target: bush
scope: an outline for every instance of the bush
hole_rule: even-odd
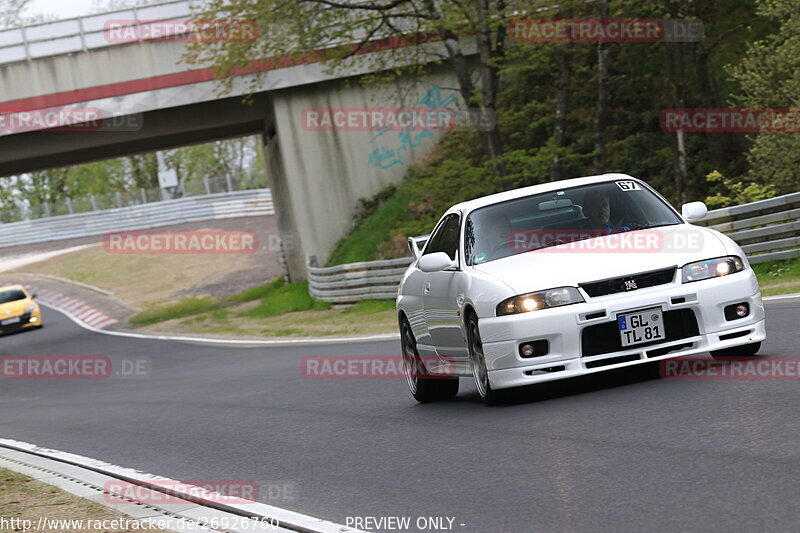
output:
[[[713,189],[715,193],[707,197],[705,203],[712,209],[727,207],[758,201],[774,197],[776,193],[775,189],[770,185],[762,185],[752,182],[736,181],[725,177],[719,172],[715,170],[708,174],[706,178],[708,182],[714,184]]]

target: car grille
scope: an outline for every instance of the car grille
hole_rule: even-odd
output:
[[[26,325],[27,325],[31,316],[31,313],[27,313],[20,315],[20,320],[18,323],[6,325],[4,326],[0,326],[0,331],[6,332],[9,331],[14,331],[21,328]]]
[[[581,335],[582,356],[586,357],[622,351],[623,349],[617,323],[616,321],[612,321],[585,327]],[[683,309],[663,312],[664,327],[666,334],[666,339],[658,340],[625,348],[632,349],[688,338],[699,335],[699,331],[696,317],[694,311],[690,309]]]
[[[634,274],[628,276],[586,283],[578,285],[591,297],[594,297],[636,290],[627,288],[626,282],[634,282],[637,289],[639,289],[661,285],[672,282],[675,276],[676,267],[670,267],[670,268]]]

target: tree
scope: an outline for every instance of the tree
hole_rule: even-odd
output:
[[[17,26],[22,22],[24,12],[31,0],[0,0],[0,29]]]
[[[795,0],[757,0],[758,14],[773,22],[778,29],[767,37],[754,43],[739,64],[730,67],[731,74],[740,85],[740,89],[733,100],[743,107],[753,108],[800,109],[800,38],[800,4]],[[800,180],[796,170],[800,164],[800,137],[795,133],[775,132],[765,132],[755,135],[748,156],[750,178],[761,184],[772,184],[780,194],[798,191]]]
[[[597,100],[595,112],[594,127],[595,162],[595,173],[600,174],[604,173],[606,169],[606,136],[607,114],[608,90],[608,65],[610,49],[606,43],[599,41],[597,45]],[[609,16],[609,11],[608,0],[600,0],[600,18],[606,18]]]
[[[358,61],[371,61],[373,69],[396,77],[421,74],[431,62],[446,62],[455,76],[464,105],[478,109],[488,127],[481,129],[480,134],[486,155],[494,164],[495,173],[500,177],[506,173],[497,159],[503,152],[501,133],[493,118],[496,114],[500,80],[498,73],[504,61],[506,42],[506,25],[511,11],[506,0],[376,0],[365,2],[358,0],[210,0],[196,16],[197,20],[258,20],[262,30],[260,38],[252,42],[195,43],[185,57],[186,62],[214,65],[222,81],[223,90],[231,89],[231,75],[252,70],[253,61],[279,61],[286,64],[309,59],[328,61],[331,69],[349,69]],[[470,58],[467,51],[472,46],[478,52],[475,59]],[[263,76],[263,72],[256,72],[252,90]],[[364,55],[379,50],[380,54]],[[515,10],[515,16],[523,12]]]

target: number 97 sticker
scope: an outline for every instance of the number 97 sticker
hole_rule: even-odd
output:
[[[620,188],[622,190],[628,192],[630,191],[641,190],[641,188],[637,182],[633,181],[617,181],[616,183]]]

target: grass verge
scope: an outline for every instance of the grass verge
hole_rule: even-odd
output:
[[[133,316],[129,322],[145,331],[253,337],[286,337],[330,335],[363,335],[395,332],[396,328],[396,315],[394,300],[381,300],[363,301],[351,306],[334,308],[330,303],[315,300],[308,294],[308,282],[286,284],[280,278],[219,301],[211,297],[199,298],[185,298],[175,303],[156,304]]]
[[[231,296],[221,301],[209,296],[200,298],[196,297],[186,297],[174,303],[155,303],[130,318],[129,322],[136,326],[143,326],[216,311],[218,316],[222,316],[227,312],[225,308],[234,307],[238,304],[259,300],[259,304],[238,314],[244,317],[269,317],[291,312],[326,309],[331,307],[329,303],[314,300],[308,293],[308,282],[287,285],[280,277],[268,283]]]
[[[762,295],[767,296],[796,293],[800,293],[800,258],[789,260],[757,264],[752,266],[758,278],[762,293]]]
[[[259,301],[234,303],[189,317],[177,318],[144,326],[139,330],[149,332],[184,334],[204,334],[224,337],[233,336],[248,338],[369,335],[397,332],[397,318],[394,300],[362,301],[352,306],[335,308],[323,303],[314,308],[281,313],[273,313],[272,302],[265,305]]]
[[[186,295],[184,291],[223,284],[238,272],[248,276],[253,270],[267,272],[264,266],[264,254],[208,254],[200,256],[191,254],[119,254],[107,253],[101,244],[18,268],[11,272],[52,275],[92,285],[114,292],[114,296],[133,307],[144,308],[154,301],[169,299]],[[202,296],[202,292],[194,292],[194,296]]]
[[[41,517],[47,517],[51,522],[59,520],[83,520],[84,526],[96,521],[116,521],[121,526],[125,520],[134,521],[132,517],[115,511],[104,506],[67,493],[55,487],[11,471],[0,468],[0,517],[4,518],[10,527],[0,526],[0,533],[18,533],[22,531],[34,531]],[[77,528],[73,523],[73,527],[43,528],[43,530],[57,531],[67,533],[85,531],[90,528]],[[120,529],[107,528],[96,530],[105,532],[124,532],[135,531],[140,533],[144,529],[135,527]],[[19,524],[32,524],[28,529]],[[165,530],[153,529],[153,531],[166,533]],[[20,526],[15,528],[12,518]],[[105,523],[113,526],[112,522]]]

